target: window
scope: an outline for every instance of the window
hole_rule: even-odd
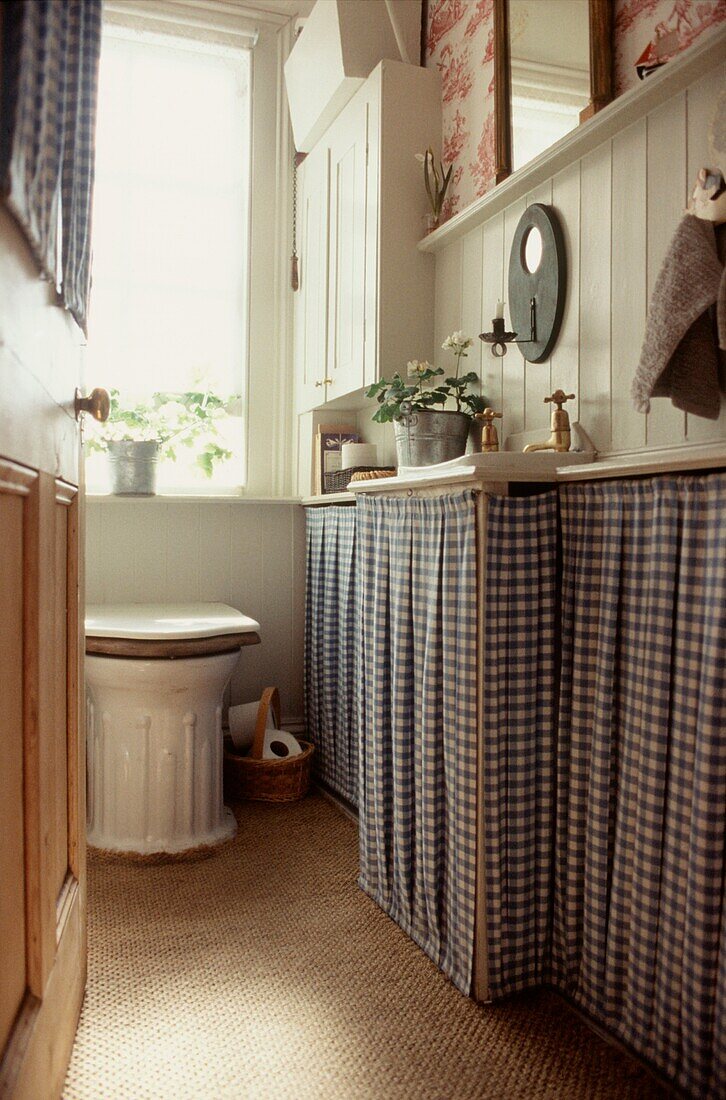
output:
[[[196,462],[199,445],[175,447],[177,458],[160,463],[158,488],[194,491],[224,490],[244,484],[244,416],[247,366],[251,81],[251,55],[248,49],[105,24],[99,84],[96,178],[93,224],[93,282],[89,324],[88,377],[119,391],[124,402],[148,401],[153,393],[210,390],[225,399],[238,394],[232,417],[219,421],[220,444],[232,452],[232,459],[216,464],[212,485]],[[90,489],[106,487],[104,456],[91,455],[86,467]]]

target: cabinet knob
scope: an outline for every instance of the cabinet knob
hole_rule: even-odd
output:
[[[314,383],[315,387],[318,388],[328,385],[331,385],[334,381],[330,378],[325,377],[323,380],[319,380]]]

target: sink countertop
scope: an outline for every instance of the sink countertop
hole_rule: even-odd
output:
[[[560,467],[591,463],[595,456],[594,450],[565,452],[543,451],[525,453],[519,448],[487,453],[480,452],[462,456],[451,461],[425,467],[399,467],[397,476],[381,481],[351,483],[349,490],[354,493],[365,492],[380,492],[470,483],[481,484],[520,482],[533,483],[555,483]]]
[[[358,493],[383,493],[404,490],[432,490],[454,485],[481,488],[486,485],[499,486],[507,482],[555,483],[624,477],[665,475],[695,470],[726,469],[726,445],[722,442],[619,455],[597,456],[570,451],[566,453],[501,451],[490,454],[474,454],[432,467],[402,468],[397,477],[353,483],[348,490],[332,498],[318,497],[305,500],[305,504],[318,504],[352,502]]]

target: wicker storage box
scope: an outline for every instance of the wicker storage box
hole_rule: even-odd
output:
[[[391,474],[395,473],[395,468],[381,467],[359,466],[339,470],[324,475],[324,481],[323,494],[337,493],[345,491],[354,473],[366,473],[382,471],[390,472]]]
[[[268,713],[271,709],[278,729],[280,717],[279,696],[276,688],[266,688],[261,698],[257,716],[254,742],[249,755],[238,755],[230,737],[225,737],[223,771],[225,797],[231,801],[254,800],[277,802],[295,801],[303,797],[309,789],[312,757],[315,747],[310,743],[299,739],[303,750],[300,754],[274,759],[263,759],[262,754]]]

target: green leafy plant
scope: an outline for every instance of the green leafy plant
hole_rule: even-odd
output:
[[[238,394],[225,399],[207,390],[187,391],[181,393],[155,392],[148,402],[123,403],[118,389],[110,391],[111,405],[108,420],[85,439],[88,452],[106,452],[110,443],[126,441],[156,441],[160,448],[160,457],[174,461],[177,457],[177,446],[193,447],[196,441],[200,442],[195,461],[208,478],[212,476],[215,462],[225,461],[232,457],[232,452],[217,442],[219,437],[218,422],[234,413],[235,407],[241,401]]]
[[[426,361],[411,360],[407,365],[407,378],[416,380],[411,383],[404,380],[397,371],[390,380],[382,378],[366,391],[367,398],[376,398],[379,405],[372,419],[380,423],[385,423],[404,418],[417,410],[443,410],[443,406],[451,399],[455,402],[455,410],[473,416],[483,411],[487,404],[486,399],[478,394],[466,392],[468,387],[478,381],[476,372],[469,372],[459,377],[460,363],[472,341],[458,332],[449,337],[441,347],[453,350],[456,357],[456,370],[453,376],[445,377],[444,368],[435,368]]]

